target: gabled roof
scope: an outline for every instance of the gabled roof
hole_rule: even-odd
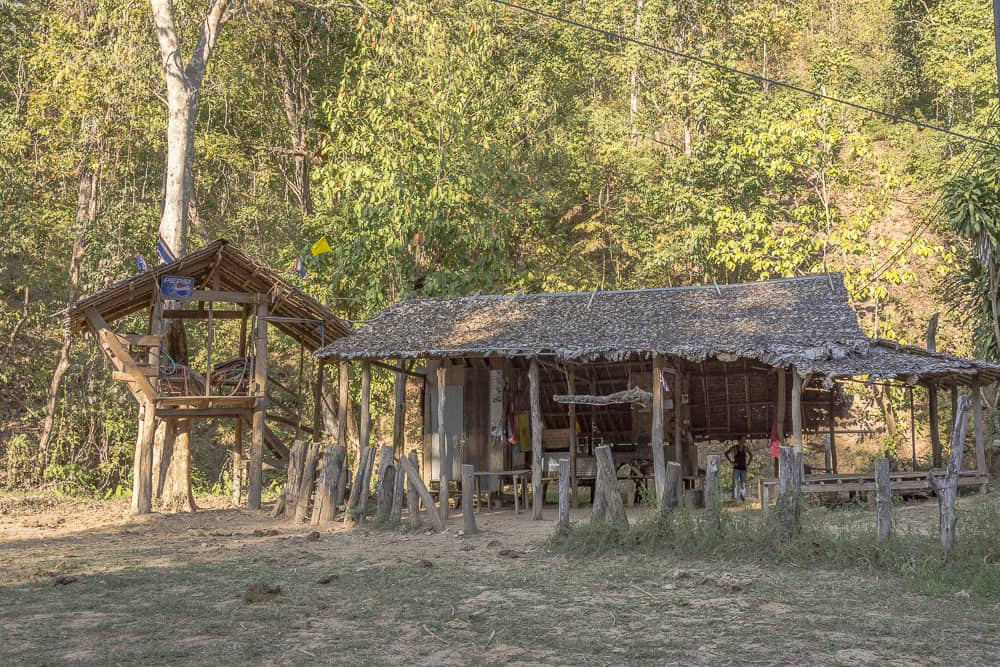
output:
[[[546,355],[565,360],[618,360],[662,354],[698,361],[724,353],[780,365],[863,352],[868,346],[839,274],[822,275],[729,285],[618,291],[481,296],[409,300],[389,307],[350,337],[339,340],[318,351],[317,355],[347,359],[498,356],[507,357]]]
[[[659,354],[697,362],[709,359],[753,359],[774,367],[795,366],[800,374],[819,374],[831,379],[866,375],[905,381],[968,385],[976,378],[984,384],[1000,381],[1000,365],[928,351],[883,340],[870,340],[860,327],[840,274],[824,274],[741,284],[617,291],[479,296],[409,300],[392,305],[352,335],[338,340],[317,351],[316,356],[351,359],[509,357],[549,356],[564,361],[618,361],[647,358]]]
[[[75,335],[86,330],[85,310],[95,308],[108,323],[150,307],[154,291],[164,274],[194,278],[197,287],[233,291],[271,295],[269,315],[274,326],[303,343],[306,348],[313,350],[352,332],[351,328],[320,303],[283,279],[279,274],[223,240],[217,240],[168,264],[160,265],[104,289],[71,305],[64,313],[69,331]]]

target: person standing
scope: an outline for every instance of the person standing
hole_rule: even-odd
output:
[[[741,436],[735,445],[731,446],[725,453],[726,458],[732,465],[733,499],[743,501],[746,499],[747,470],[749,465],[752,461],[753,457],[752,453],[747,449],[745,442],[745,438]]]

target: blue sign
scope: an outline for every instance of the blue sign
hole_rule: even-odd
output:
[[[173,276],[162,276],[161,285],[161,292],[164,298],[179,298],[177,299],[189,298],[193,295],[194,287],[194,279],[189,277]]]

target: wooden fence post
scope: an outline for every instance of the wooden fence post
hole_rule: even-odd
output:
[[[392,501],[389,519],[392,523],[397,523],[401,520],[401,516],[404,494],[404,475],[401,468],[397,463],[395,472],[392,496]],[[400,459],[405,455],[401,448],[399,454]]]
[[[569,530],[570,526],[570,493],[571,467],[569,459],[561,459],[559,462],[559,513],[558,524],[559,530],[564,532]]]
[[[892,531],[892,514],[891,510],[892,496],[890,477],[890,462],[888,458],[878,458],[875,462],[876,506],[876,534],[879,539],[888,538]]]
[[[419,495],[415,486],[411,481],[407,480],[407,502],[410,526],[413,530],[417,528],[421,525],[420,510],[420,502]],[[408,462],[415,472],[419,478],[419,462],[417,452],[414,450],[408,454]],[[400,471],[404,470],[402,460],[400,460]],[[429,506],[429,511],[434,511],[433,506]]]
[[[592,510],[591,514],[592,520],[599,520],[603,521],[606,517],[605,490],[605,480],[598,467],[596,471],[596,477],[594,486],[592,492]]]
[[[388,470],[393,467],[393,460],[394,448],[391,446],[382,446],[380,450],[379,459],[379,476],[377,490],[377,517],[379,521],[387,521],[391,512],[392,498],[392,494],[395,484],[395,475]]]
[[[334,520],[336,516],[337,506],[343,494],[340,484],[347,451],[346,446],[338,445],[328,448],[323,457],[323,465],[316,491],[316,499],[311,522],[314,526],[322,522],[329,522]]]
[[[531,424],[532,462],[532,516],[534,520],[543,520],[543,509],[544,503],[542,478],[543,456],[543,423],[541,414],[540,399],[539,365],[536,358],[532,358],[529,367],[529,389]]]
[[[664,507],[666,482],[664,442],[664,393],[662,383],[664,367],[664,358],[660,355],[656,355],[653,360],[651,422],[651,447],[653,460],[655,495],[658,507]]]
[[[478,534],[479,530],[476,524],[475,517],[473,512],[474,490],[474,466],[470,464],[463,464],[461,469],[462,471],[462,505],[464,529],[464,535],[468,536]]]
[[[446,387],[447,371],[446,360],[441,360],[436,370],[436,377],[438,400],[438,432],[439,454],[439,512],[442,523],[447,522],[449,510],[449,488],[452,464],[446,428]]]
[[[407,476],[407,483],[414,488],[424,503],[427,510],[427,514],[436,531],[442,533],[445,529],[445,525],[441,518],[439,513],[435,511],[433,499],[430,494],[426,486],[420,478],[416,469],[409,459],[403,457],[399,459],[399,464],[402,470]]]
[[[606,511],[612,521],[626,527],[628,526],[628,520],[617,482],[617,475],[610,446],[602,445],[595,448],[595,456],[599,475],[604,475],[604,495]]]
[[[660,509],[675,509],[678,505],[681,483],[681,467],[680,463],[673,461],[666,462],[664,492]]]
[[[720,481],[721,455],[714,454],[707,457],[706,464],[705,493],[705,505],[707,510],[714,520],[718,521],[721,510]]]
[[[950,554],[954,547],[957,518],[955,508],[958,480],[964,454],[969,398],[966,394],[958,398],[952,438],[952,449],[944,482],[938,481],[934,476],[933,470],[928,472],[928,479],[938,498],[940,541],[945,554]]]
[[[295,523],[301,523],[305,521],[308,515],[310,498],[311,498],[316,475],[316,467],[319,457],[320,442],[314,440],[306,449],[306,455],[303,462],[299,480],[299,487],[294,508],[288,508],[288,512],[293,514]]]
[[[271,516],[276,518],[295,513],[302,472],[306,446],[305,441],[295,440],[289,452],[289,457],[286,468],[286,482],[281,496],[276,502],[272,510]]]
[[[779,478],[779,495],[780,515],[783,524],[790,530],[797,530],[799,524],[801,483],[801,469],[802,457],[800,452],[791,447],[782,446],[779,450],[780,473]]]

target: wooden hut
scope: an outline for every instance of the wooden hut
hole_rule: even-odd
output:
[[[449,480],[459,479],[459,465],[472,464],[494,492],[506,474],[532,476],[534,517],[541,517],[542,487],[552,458],[569,458],[574,501],[578,482],[593,475],[588,456],[596,444],[611,444],[616,462],[651,468],[658,492],[663,486],[665,459],[679,461],[690,484],[697,482],[696,442],[739,437],[766,438],[774,432],[801,449],[803,431],[828,429],[849,404],[837,380],[861,375],[935,387],[971,386],[979,406],[979,386],[1000,380],[1000,366],[919,350],[868,338],[861,329],[838,273],[744,284],[582,293],[496,295],[410,300],[392,305],[351,336],[336,340],[315,353],[320,358],[360,363],[366,375],[372,363],[423,361],[424,477],[441,483],[446,497]],[[978,473],[985,474],[981,411],[977,410],[976,444]]]
[[[295,340],[306,350],[312,352],[351,332],[349,327],[323,305],[222,239],[166,264],[160,265],[75,302],[66,312],[66,324],[73,335],[90,331],[112,364],[115,378],[124,382],[142,409],[134,468],[132,511],[139,514],[151,511],[155,482],[163,476],[162,470],[154,474],[154,434],[158,422],[166,422],[168,443],[172,433],[189,431],[191,419],[229,418],[236,420],[237,440],[234,469],[240,471],[241,435],[245,425],[251,432],[250,453],[247,468],[249,507],[259,508],[261,497],[263,447],[267,446],[278,459],[287,459],[288,449],[267,425],[268,393],[268,331],[272,326]],[[173,361],[165,351],[167,326],[170,321],[197,321],[207,326],[206,349],[207,367],[200,370]],[[236,357],[219,360],[219,350],[213,350],[214,330],[220,321],[235,320],[241,323]],[[144,330],[137,332],[115,332],[113,325],[138,312],[144,312]],[[323,363],[319,363],[313,384],[314,402],[318,407],[323,383]],[[313,436],[319,437],[320,419],[314,419]]]

